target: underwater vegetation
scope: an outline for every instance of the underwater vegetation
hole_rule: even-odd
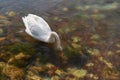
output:
[[[14,80],[119,80],[120,72],[120,58],[119,60],[120,52],[120,39],[119,34],[120,36],[120,30],[119,26],[120,26],[119,20],[120,16],[118,11],[117,8],[119,4],[114,2],[107,5],[103,5],[101,8],[101,5],[90,5],[82,6],[78,5],[73,7],[69,6],[70,7],[64,6],[61,8],[62,14],[54,13],[49,13],[44,15],[44,17],[47,21],[51,27],[52,30],[58,33],[61,40],[61,44],[63,48],[63,51],[58,51],[54,48],[54,44],[50,44],[38,41],[26,34],[24,30],[25,28],[23,23],[22,22],[21,18],[21,14],[11,10],[4,14],[5,15],[0,14],[0,80],[9,80],[7,79]],[[72,14],[73,13],[72,17],[70,14]]]

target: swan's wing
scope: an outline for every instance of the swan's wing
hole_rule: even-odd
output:
[[[31,35],[31,31],[30,33],[28,22],[26,17],[22,17],[23,22],[26,28],[26,30],[25,31],[29,34]]]
[[[38,23],[33,17],[29,16],[26,17],[28,24],[28,28],[31,29],[31,28],[34,29],[38,29],[39,27],[39,31],[42,31],[43,33],[47,33],[52,31],[46,27],[43,27],[43,24]]]
[[[35,19],[35,21],[41,26],[38,26],[46,30],[47,32],[48,30],[51,31],[50,27],[46,21],[42,18],[36,15],[32,14],[29,14],[27,15]]]
[[[30,31],[32,35],[31,36],[39,40],[45,42],[49,42],[47,41],[50,35],[51,31],[50,30],[46,30],[46,28],[43,28],[39,27],[43,25],[37,23],[34,19],[35,18],[33,18],[29,16],[27,17],[26,17],[28,24],[29,31]]]
[[[49,42],[48,39],[50,36],[51,32],[50,31],[46,32],[42,30],[41,29],[41,28],[37,26],[35,27],[31,27],[30,30],[32,34],[33,37],[41,41],[45,42]]]

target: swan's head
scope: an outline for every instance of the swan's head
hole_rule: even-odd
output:
[[[56,49],[62,51],[63,49],[61,45],[59,46],[57,46]]]
[[[62,51],[63,49],[61,45],[60,39],[57,33],[53,31],[51,33],[50,40],[53,40],[54,38],[55,47],[56,49]]]

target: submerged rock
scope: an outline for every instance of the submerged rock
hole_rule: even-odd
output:
[[[68,9],[69,8],[65,7],[64,6],[63,11],[68,11]]]
[[[17,14],[13,11],[11,11],[7,13],[9,17],[12,17],[16,15]]]
[[[6,16],[0,15],[0,27],[4,26],[8,26],[12,24]]]
[[[3,69],[3,73],[11,79],[9,80],[19,80],[23,78],[24,74],[23,70],[14,66],[10,65],[6,65]]]
[[[80,78],[84,78],[86,76],[87,72],[87,70],[83,69],[70,68],[68,68],[68,73],[69,73],[75,76],[76,77]]]
[[[0,37],[3,37],[7,35],[7,28],[5,27],[0,27]]]
[[[6,39],[5,37],[0,37],[0,42]]]
[[[21,52],[21,53],[18,54],[12,57],[8,60],[8,63],[15,65],[15,66],[20,67],[26,66],[28,58],[31,57],[29,55],[25,55],[25,54]]]
[[[6,64],[5,62],[0,62],[0,68],[4,68]]]

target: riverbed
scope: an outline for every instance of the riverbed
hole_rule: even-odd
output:
[[[20,1],[14,0],[0,0],[0,79],[5,80],[9,79],[12,80],[69,80],[119,80],[120,72],[120,58],[119,60],[120,54],[120,13],[119,8],[120,10],[120,0],[103,0],[99,1],[93,0],[55,0],[18,0]],[[62,46],[64,51],[60,52],[55,50],[53,44],[49,44],[41,42],[29,36],[25,31],[24,25],[22,21],[22,17],[27,15],[30,13],[40,16],[46,20],[50,26],[53,31],[57,32],[60,37]]]

